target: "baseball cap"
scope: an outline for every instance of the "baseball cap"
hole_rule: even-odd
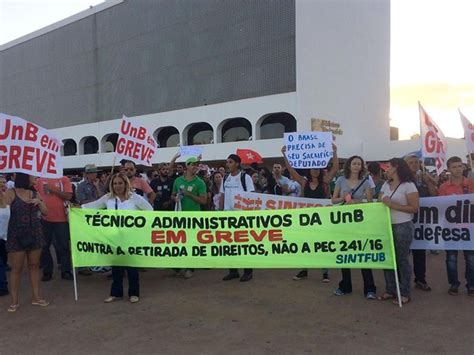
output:
[[[95,164],[87,164],[84,169],[86,174],[91,173],[95,173],[99,172],[99,171],[96,166]]]
[[[191,157],[186,160],[186,165],[195,164],[193,163],[198,163],[199,161],[200,160],[195,157]]]

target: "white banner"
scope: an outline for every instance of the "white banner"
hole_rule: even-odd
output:
[[[423,107],[419,103],[420,119],[420,130],[422,150],[422,154],[423,158],[435,158],[435,165],[438,176],[446,168],[447,154],[447,142],[443,133],[431,117],[426,112]]]
[[[63,173],[60,150],[63,142],[51,132],[33,123],[20,118],[0,113],[0,172],[5,173],[20,172],[41,177],[54,178],[61,177]]]
[[[474,153],[474,126],[459,110],[459,112],[464,130],[464,135],[467,149],[470,154]]]
[[[332,201],[329,199],[315,199],[296,197],[273,195],[248,192],[238,192],[234,196],[233,210],[265,210],[288,209],[315,207],[328,206],[332,205]]]
[[[294,133],[285,133],[284,136],[286,148],[286,156],[291,166],[296,169],[316,169],[325,168],[333,155],[333,151],[332,144],[333,140],[332,133],[328,132],[296,132]]]
[[[147,128],[136,123],[135,123],[127,117],[123,116],[120,128],[119,136],[117,142],[115,155],[116,153],[117,158],[122,159],[130,160],[138,164],[150,166],[152,165],[152,160],[157,148],[157,144],[153,136],[148,132]]]
[[[415,234],[411,249],[442,250],[474,250],[474,243],[472,239],[474,231],[474,194],[467,194],[465,195],[457,195],[420,198],[420,205],[419,212],[414,216],[415,228]]]

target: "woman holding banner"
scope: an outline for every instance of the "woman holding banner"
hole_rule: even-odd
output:
[[[373,190],[369,181],[366,173],[364,160],[359,156],[352,156],[344,163],[344,175],[339,178],[336,182],[335,188],[332,200],[333,204],[351,204],[362,203],[366,201],[372,201],[373,197]],[[373,274],[371,269],[361,269],[364,283],[364,292],[366,299],[371,300],[376,299],[376,287],[374,281]],[[351,269],[342,269],[342,278],[338,288],[333,292],[337,296],[341,296],[352,293]]]
[[[333,150],[332,167],[327,173],[322,169],[308,169],[305,176],[300,175],[290,164],[286,156],[286,146],[283,146],[281,151],[283,155],[286,167],[290,175],[291,179],[299,183],[303,191],[303,197],[317,199],[327,199],[331,198],[329,184],[337,173],[339,166],[339,159],[337,155],[337,146],[333,144]],[[307,278],[308,274],[308,270],[304,269],[294,276],[293,280],[299,280]],[[323,269],[323,277],[322,281],[325,283],[330,282],[328,269]]]
[[[105,208],[119,210],[153,210],[153,206],[141,196],[131,191],[132,187],[128,178],[124,173],[116,173],[112,178],[109,187],[110,192],[99,199],[99,200],[82,205],[82,208],[97,209]],[[129,267],[124,267],[112,266],[112,273],[113,280],[111,288],[110,296],[103,301],[109,303],[123,299],[123,278],[126,270],[128,276],[129,284],[128,294],[130,303],[135,303],[139,302],[139,276],[137,268]]]
[[[33,188],[35,184],[35,177],[22,173],[16,173],[15,188],[7,191],[4,197],[4,203],[10,206],[10,216],[8,227],[6,247],[10,260],[12,269],[10,279],[12,302],[8,308],[8,312],[15,312],[19,307],[19,286],[25,258],[27,259],[31,286],[33,294],[33,298],[32,305],[36,306],[45,307],[50,304],[40,297],[40,270],[39,266],[42,246],[44,242],[43,230],[41,222],[41,215],[46,215],[48,211],[47,208]]]
[[[419,196],[414,177],[407,163],[402,159],[398,158],[394,158],[389,161],[389,167],[387,171],[387,176],[389,180],[383,185],[378,199],[390,208],[393,235],[398,272],[400,277],[400,283],[401,303],[406,305],[410,300],[410,293],[411,267],[409,261],[410,246],[414,235],[413,214],[417,212],[419,207]],[[394,270],[384,270],[384,274],[386,282],[386,292],[378,299],[383,300],[394,299],[393,303],[398,305],[400,303],[395,299],[396,291],[396,282]]]

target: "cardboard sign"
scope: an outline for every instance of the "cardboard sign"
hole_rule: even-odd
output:
[[[131,120],[127,117],[123,116],[120,128],[120,132],[116,147],[116,156],[120,159],[127,159],[139,164],[150,166],[152,165],[152,160],[157,148],[157,144],[153,136],[148,132],[147,128]]]
[[[328,132],[297,132],[293,133],[285,133],[284,136],[286,148],[286,156],[291,166],[296,169],[321,169],[326,167],[333,154],[332,144],[333,140],[332,133]]]
[[[20,172],[41,177],[56,178],[62,176],[63,172],[60,153],[62,142],[51,132],[33,123],[20,118],[0,113],[0,171],[5,173],[8,172]]]

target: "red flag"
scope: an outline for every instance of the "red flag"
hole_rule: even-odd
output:
[[[253,163],[263,163],[263,160],[261,156],[256,152],[252,150],[248,149],[237,149],[236,155],[237,154],[241,159],[241,164],[249,165]]]

